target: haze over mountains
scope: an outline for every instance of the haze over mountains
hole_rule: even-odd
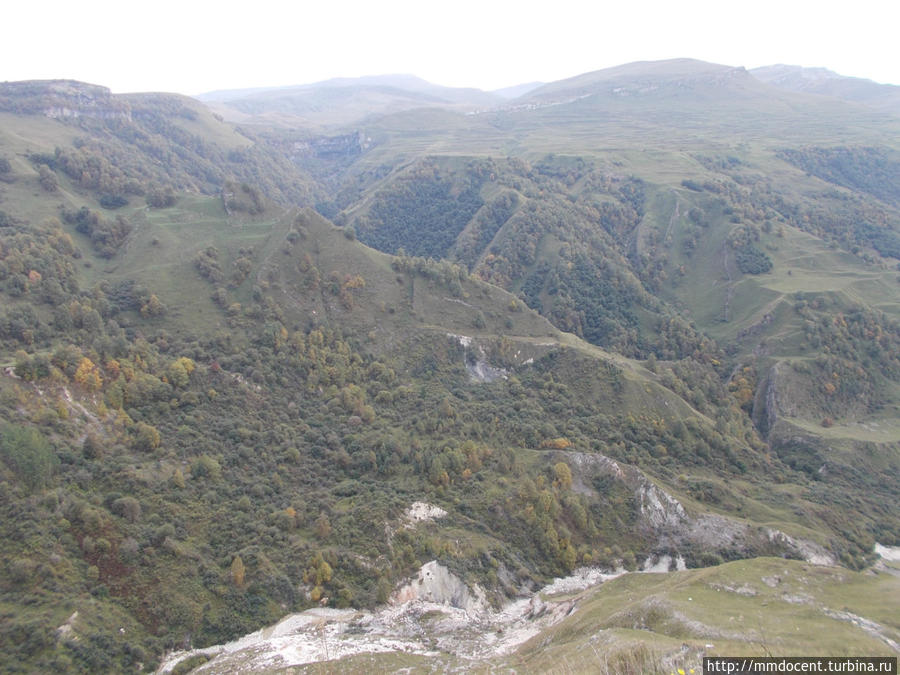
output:
[[[421,107],[440,107],[466,111],[476,108],[494,107],[503,101],[527,90],[528,84],[494,93],[473,89],[444,87],[432,84],[411,75],[386,75],[355,78],[338,78],[308,85],[257,90],[227,90],[198,95],[199,99],[210,103],[230,119],[333,126],[353,123],[364,118]]]
[[[793,91],[818,94],[860,103],[897,114],[900,110],[900,86],[878,83],[865,79],[842,76],[824,68],[803,68],[798,66],[774,65],[750,70],[755,77],[769,84]]]
[[[679,59],[643,62],[498,92],[438,87],[411,76],[370,77],[283,88],[212,92],[197,99],[167,94],[113,95],[103,87],[65,80],[0,84],[0,566],[0,669],[51,672],[272,669],[324,660],[339,671],[512,669],[543,672],[662,672],[699,667],[703,655],[848,653],[896,655],[900,641],[896,548],[900,542],[900,126],[892,87],[784,67],[748,70]],[[278,627],[224,646],[288,615]]]
[[[679,71],[687,78],[700,76],[705,71],[738,74],[748,72],[757,80],[790,91],[818,94],[860,103],[893,113],[899,113],[898,100],[900,87],[875,83],[870,80],[842,76],[827,70],[780,65],[757,68],[750,71],[686,59],[636,63],[585,74],[547,85],[538,82],[516,85],[491,92],[468,88],[456,88],[434,85],[412,75],[390,75],[332,79],[312,84],[258,89],[222,90],[200,94],[197,98],[210,104],[229,119],[334,126],[353,123],[365,117],[422,107],[438,107],[469,111],[503,107],[516,99],[527,100],[530,93],[543,87],[544,91],[537,95],[546,95],[563,87],[577,88],[581,84],[605,82],[611,88],[605,93],[611,93],[617,80],[626,83],[615,93],[627,96],[630,86],[639,86],[640,80],[653,87],[654,78],[671,76]]]

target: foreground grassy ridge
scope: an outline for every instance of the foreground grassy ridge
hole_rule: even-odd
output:
[[[703,655],[781,656],[810,655],[895,655],[900,629],[893,600],[900,589],[896,570],[858,573],[839,568],[814,567],[797,562],[762,558],[666,575],[627,575],[583,594],[574,615],[528,642],[508,665],[544,672],[591,672],[607,661],[607,655],[627,648],[653,655],[650,660],[664,673],[677,667],[699,670]]]

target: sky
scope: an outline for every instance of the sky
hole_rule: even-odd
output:
[[[213,90],[303,84],[336,77],[408,73],[445,86],[469,86],[489,90],[532,81],[547,82],[629,62],[684,57],[749,68],[778,63],[825,67],[842,74],[900,85],[900,54],[896,34],[900,19],[900,3],[895,0],[856,0],[852,3],[798,0],[686,0],[617,2],[557,0],[552,1],[458,0],[451,2],[396,0],[353,2],[342,0],[257,1],[236,3],[189,0],[142,3],[103,0],[12,2],[3,11],[6,28],[0,44],[0,81],[65,78],[105,85],[115,92],[166,91],[193,95]]]

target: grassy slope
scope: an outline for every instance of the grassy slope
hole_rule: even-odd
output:
[[[628,575],[586,593],[575,614],[523,648],[514,664],[544,672],[590,672],[605,655],[623,645],[642,646],[682,669],[699,668],[703,655],[745,655],[749,656],[786,655],[893,655],[897,653],[884,638],[897,642],[900,630],[892,600],[900,590],[897,572],[855,573],[842,569],[815,567],[789,561],[764,558],[730,563],[717,567],[663,575]],[[882,637],[852,622],[852,615],[864,617],[880,625]]]

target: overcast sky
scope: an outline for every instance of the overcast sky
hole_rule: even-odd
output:
[[[163,91],[196,94],[216,89],[301,84],[330,78],[408,72],[438,84],[493,89],[531,81],[549,81],[633,61],[687,57],[747,68],[778,63],[826,67],[840,73],[900,85],[900,51],[897,34],[900,17],[899,0],[856,0],[852,3],[798,0],[679,0],[605,3],[601,0],[521,2],[470,0],[439,2],[401,0],[276,2],[269,0],[237,3],[190,0],[138,3],[102,0],[10,2],[2,10],[5,27],[0,44],[0,80],[70,78],[109,86],[114,92]]]

